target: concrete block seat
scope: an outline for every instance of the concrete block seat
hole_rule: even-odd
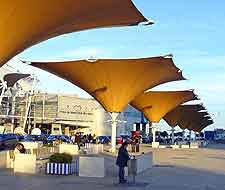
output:
[[[79,159],[79,176],[84,177],[105,177],[105,158],[103,157],[98,156],[94,155],[91,155],[87,156],[80,156]]]
[[[97,154],[102,153],[104,148],[103,149],[103,144],[90,144],[90,146],[87,150],[87,154]]]
[[[32,154],[15,154],[14,165],[14,173],[24,173],[33,174],[37,173],[36,168],[36,155]]]
[[[179,145],[173,144],[175,145],[171,145],[169,146],[173,149],[179,149],[180,147],[180,145]]]
[[[152,148],[159,148],[159,142],[152,142]]]
[[[190,146],[186,144],[182,144],[181,147],[183,149],[189,149],[190,147]]]
[[[66,153],[72,155],[78,155],[79,153],[78,145],[70,144],[60,144],[59,147],[59,153]]]

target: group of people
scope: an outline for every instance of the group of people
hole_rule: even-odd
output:
[[[82,145],[86,148],[88,148],[90,145],[90,143],[95,143],[96,139],[95,133],[94,135],[91,134],[83,135],[80,133],[76,133],[75,135],[71,136],[71,140],[73,144],[77,144],[80,151],[81,144]]]
[[[128,142],[124,141],[119,149],[117,158],[116,163],[116,164],[119,168],[119,183],[125,183],[127,182],[125,179],[125,167],[129,166],[128,165],[128,159],[129,161],[131,157],[130,156],[128,153],[127,149],[128,145]],[[71,139],[75,145],[76,142],[80,150],[80,144],[83,140],[83,143],[87,145],[87,144],[92,143],[95,137],[95,135],[92,136],[91,134],[87,135],[80,136],[82,135],[80,134],[75,134],[75,135],[71,137]],[[23,144],[22,143],[18,143],[15,145],[14,154],[25,154],[26,152],[26,150]]]

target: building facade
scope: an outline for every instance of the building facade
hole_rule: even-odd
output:
[[[111,135],[111,117],[102,107],[97,101],[93,99],[81,98],[74,95],[47,94],[45,93],[34,93],[31,98],[31,102],[29,106],[29,95],[14,98],[14,103],[11,98],[8,104],[10,108],[5,109],[2,110],[2,116],[5,115],[4,124],[8,127],[8,131],[20,126],[26,128],[25,132],[30,132],[34,128],[38,127],[43,130],[44,133],[53,134],[72,134],[76,132],[82,132],[86,134],[92,133],[98,136],[105,135]],[[142,117],[140,112],[136,110],[133,107],[129,106],[118,116],[119,123],[118,121],[117,131],[118,135],[120,134],[129,135],[133,128],[133,124],[141,122]],[[14,121],[14,125],[12,128],[12,118]],[[28,111],[27,118],[26,115],[27,109]]]

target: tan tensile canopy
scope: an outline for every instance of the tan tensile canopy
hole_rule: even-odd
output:
[[[131,103],[131,105],[140,111],[143,112],[146,117],[152,122],[159,122],[167,113],[175,108],[179,105],[184,103],[188,101],[195,100],[197,99],[196,95],[194,94],[192,90],[188,90],[184,91],[153,91],[145,92],[139,96],[134,99]]]
[[[194,112],[196,111],[189,113],[185,112],[181,113],[183,114],[183,117],[178,121],[178,125],[182,128],[182,127],[184,128],[191,129],[190,127],[194,124],[199,124],[199,125],[203,122],[204,122],[209,119],[206,117],[204,117],[208,115],[208,113],[206,112]]]
[[[198,127],[198,132],[200,132],[205,128],[214,123],[212,119],[210,119],[205,122],[205,123]]]
[[[185,129],[193,130],[194,131],[199,132],[206,127],[212,124],[213,124],[213,120],[210,119],[212,118],[206,117],[200,117],[197,119],[198,118],[191,120],[188,118],[186,118],[178,124],[180,128]]]
[[[169,125],[172,127],[176,127],[177,126],[179,121],[184,117],[188,117],[183,113],[188,113],[190,111],[198,111],[196,112],[203,110],[205,110],[205,107],[200,104],[196,104],[194,105],[182,105],[178,106],[174,109],[166,114],[163,118],[168,124]]]
[[[179,106],[167,114],[164,118],[164,119],[169,125],[174,127],[178,125],[179,127],[183,129],[187,129],[200,132],[204,127],[206,127],[211,124],[211,118],[206,111],[202,111],[200,112],[201,107],[204,108],[203,106],[199,105],[200,106],[192,105],[183,105]]]
[[[91,95],[109,112],[121,112],[129,103],[133,99],[144,91],[162,83],[179,80],[184,80],[181,72],[174,64],[172,58],[158,57],[151,58],[129,59],[103,59],[92,62],[85,60],[65,62],[32,62],[31,65],[47,71],[67,80],[86,91]]]
[[[10,74],[6,74],[3,78],[3,80],[7,82],[7,86],[9,87],[13,87],[16,82],[24,78],[26,78],[30,76],[30,74],[13,73],[8,73]]]
[[[135,25],[141,22],[148,21],[135,7],[131,0],[53,0],[47,0],[43,1],[39,0],[0,0],[0,7],[0,66],[1,66],[17,54],[29,47],[42,41],[62,34],[79,31],[87,29],[103,27],[120,26]]]

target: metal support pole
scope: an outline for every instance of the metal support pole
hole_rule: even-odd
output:
[[[10,109],[9,106],[10,105],[9,102],[9,97],[8,95],[7,100],[6,113],[7,117],[8,117]]]
[[[43,100],[42,105],[43,103],[42,108],[42,121],[44,121],[45,117],[45,93],[43,96]]]
[[[189,134],[189,140],[191,143],[191,135],[192,133],[190,129]]]
[[[153,139],[153,143],[156,142],[156,131],[157,127],[156,124],[158,123],[152,123],[152,131]]]
[[[175,130],[173,126],[171,130],[171,136],[172,142],[171,142],[173,146],[174,144],[174,134]]]
[[[12,98],[12,115],[14,116],[15,114],[15,109],[16,105],[15,107],[16,101],[16,96],[15,94]],[[11,132],[13,133],[14,132],[15,124],[15,117],[13,117],[11,119]]]
[[[36,79],[35,77],[32,85],[32,88],[30,94],[28,96],[28,102],[26,108],[24,121],[23,125],[23,129],[25,129],[26,125],[26,123],[28,116],[31,104],[33,92],[34,92],[35,82],[36,84]]]
[[[197,132],[194,132],[194,141],[198,140],[197,139]]]
[[[1,105],[3,97],[4,94],[7,87],[7,82],[6,81],[2,81],[2,86],[1,87],[2,89],[0,97],[0,105]]]
[[[185,130],[183,128],[182,133],[182,140],[184,143],[185,137]]]
[[[114,153],[116,152],[116,142],[117,128],[116,130],[117,126],[117,122],[118,124],[117,118],[119,114],[120,113],[112,112],[114,113],[110,113],[112,120],[112,129],[111,144],[111,152]]]

